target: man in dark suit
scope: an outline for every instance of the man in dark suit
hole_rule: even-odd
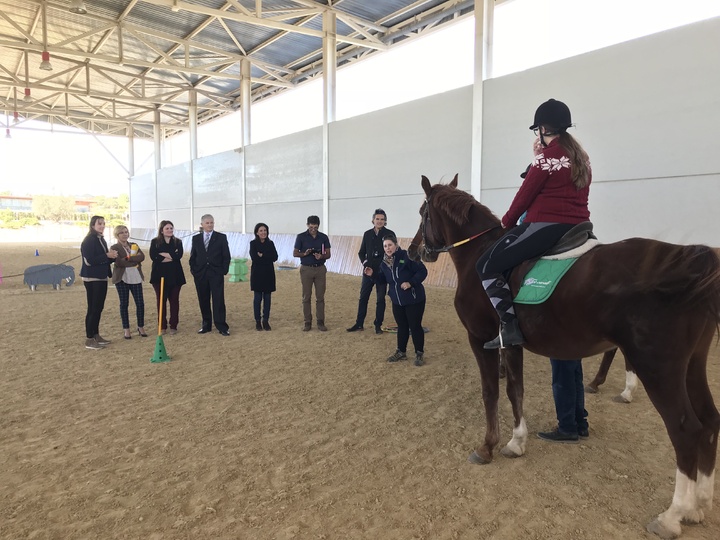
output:
[[[225,234],[214,231],[214,219],[212,215],[206,214],[201,217],[201,233],[193,236],[189,263],[195,284],[202,317],[202,326],[198,333],[202,334],[211,332],[213,319],[216,327],[220,334],[224,336],[230,336],[229,327],[226,322],[226,310],[224,296],[224,276],[228,273],[231,258],[227,238]]]

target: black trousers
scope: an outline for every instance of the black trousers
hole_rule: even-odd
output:
[[[224,276],[206,276],[202,278],[194,277],[195,284],[202,318],[202,328],[210,330],[214,319],[216,329],[220,331],[228,331],[229,327],[226,322],[226,310],[224,296]]]
[[[105,301],[107,295],[108,283],[107,279],[99,281],[83,281],[86,290],[87,304],[87,311],[85,320],[86,338],[92,338],[99,333],[99,324]]]
[[[575,226],[571,224],[547,223],[531,223],[526,222],[509,230],[492,246],[480,257],[476,264],[476,270],[483,281],[499,277],[503,273],[509,271],[522,262],[541,255],[551,248],[564,234]]]
[[[402,306],[392,304],[393,315],[398,326],[397,337],[397,349],[402,352],[406,352],[408,342],[411,333],[416,353],[424,353],[424,331],[422,325],[422,318],[424,313],[426,301],[421,302]]]
[[[385,297],[387,293],[387,282],[375,282],[369,277],[363,274],[362,278],[356,323],[358,326],[363,326],[367,314],[368,304],[373,288],[375,288],[377,297],[375,313],[375,318],[373,322],[374,326],[380,326],[383,324],[386,305]]]

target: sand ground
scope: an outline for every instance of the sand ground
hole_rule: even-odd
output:
[[[479,372],[452,305],[453,289],[428,289],[426,365],[418,369],[408,362],[391,365],[384,360],[394,349],[394,334],[345,333],[354,320],[360,278],[331,274],[328,278],[326,333],[302,331],[299,277],[296,270],[279,271],[269,333],[254,331],[249,283],[227,284],[226,293],[232,336],[198,335],[199,315],[193,284],[182,289],[180,333],[163,338],[172,362],[151,364],[155,338],[122,339],[116,292],[110,288],[100,332],[114,342],[103,351],[84,350],[85,293],[81,282],[56,292],[46,285],[31,293],[16,276],[29,265],[63,262],[78,256],[77,244],[0,244],[0,262],[5,277],[0,289],[0,537],[44,539],[457,539],[651,539],[644,525],[669,506],[674,488],[674,455],[662,423],[641,388],[630,406],[610,401],[625,383],[620,357],[599,394],[586,396],[592,437],[579,445],[554,445],[531,437],[525,457],[513,460],[498,456],[490,466],[471,466],[465,460],[484,435]],[[531,432],[554,426],[548,359],[526,354],[525,412]],[[684,539],[720,538],[720,510],[716,507],[700,525],[684,526]],[[712,391],[720,402],[719,348],[714,348],[708,368]],[[503,444],[511,437],[512,416],[505,396],[500,401]],[[145,285],[150,330],[156,314],[152,289]],[[596,372],[599,356],[585,360],[586,381]],[[79,259],[70,262],[79,272]]]

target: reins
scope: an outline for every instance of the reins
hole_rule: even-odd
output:
[[[447,252],[451,249],[458,247],[475,239],[501,226],[497,225],[487,229],[481,232],[463,240],[454,243],[441,248],[437,248],[429,247],[424,237],[423,239],[423,243],[425,251],[429,253],[440,253]]]

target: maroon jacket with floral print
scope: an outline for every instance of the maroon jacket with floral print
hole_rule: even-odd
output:
[[[509,209],[502,219],[503,227],[510,228],[514,226],[521,215],[527,210],[526,222],[539,222],[575,224],[589,220],[588,197],[591,178],[586,187],[578,190],[572,182],[570,161],[564,149],[555,138],[541,153],[536,155],[534,161],[527,174]]]

